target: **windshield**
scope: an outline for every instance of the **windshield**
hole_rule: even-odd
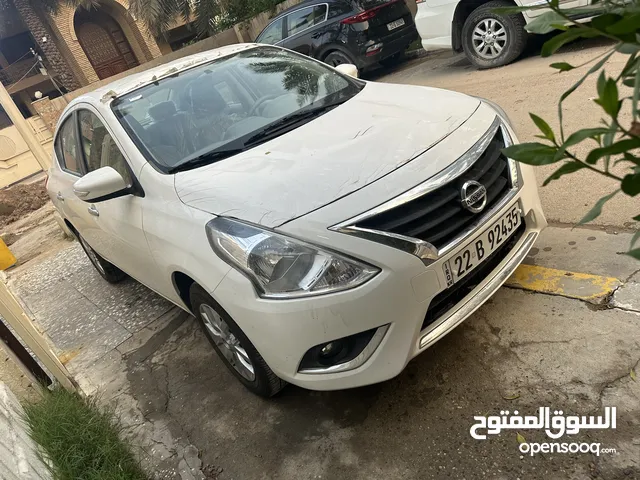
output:
[[[362,88],[362,84],[304,56],[272,47],[257,47],[179,73],[136,90],[115,100],[112,107],[122,125],[145,156],[163,172],[171,172],[196,167],[223,159],[276,137],[311,120],[352,97]]]

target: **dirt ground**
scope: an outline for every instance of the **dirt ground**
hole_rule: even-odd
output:
[[[19,184],[0,190],[0,229],[4,229],[7,225],[20,219],[32,212],[37,210],[49,202],[49,198],[45,188],[45,180],[41,180],[33,183],[25,184]]]

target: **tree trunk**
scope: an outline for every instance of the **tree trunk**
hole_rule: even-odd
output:
[[[54,37],[28,0],[13,0],[14,5],[25,25],[29,30],[51,69],[50,75],[55,76],[59,81],[68,91],[72,91],[80,87],[69,66],[55,43]],[[46,42],[42,41],[43,37],[47,38]]]

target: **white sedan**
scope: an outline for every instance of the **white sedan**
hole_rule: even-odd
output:
[[[545,223],[532,170],[505,157],[500,150],[516,139],[503,110],[487,101],[444,90],[360,81],[354,66],[332,67],[282,48],[248,44],[227,47],[191,56],[126,78],[73,100],[62,114],[55,135],[55,152],[47,189],[65,224],[74,232],[98,272],[110,283],[129,275],[198,318],[210,342],[230,371],[252,392],[268,397],[276,393],[288,382],[310,389],[327,390],[354,387],[387,380],[399,374],[409,361],[466,319],[502,285],[528,252]]]

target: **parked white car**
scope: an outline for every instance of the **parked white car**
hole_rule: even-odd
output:
[[[495,12],[496,8],[522,6],[537,6],[546,4],[546,0],[416,0],[418,5],[415,23],[422,40],[422,45],[425,50],[452,49],[458,52],[463,51],[468,59],[479,68],[490,68],[505,65],[517,59],[525,49],[528,35],[524,27],[537,16],[549,10],[543,9],[528,10],[523,13],[507,15]],[[560,4],[565,8],[585,7],[591,4],[588,0],[561,0]],[[592,13],[579,20],[587,20]]]
[[[72,101],[61,116],[55,135],[55,152],[47,189],[66,225],[73,230],[97,271],[110,283],[129,275],[195,316],[224,363],[242,383],[257,395],[272,396],[288,382],[315,390],[344,389],[383,381],[398,375],[408,362],[467,318],[500,287],[527,254],[545,223],[532,170],[505,158],[500,149],[516,140],[504,112],[487,101],[444,90],[360,81],[342,72],[357,72],[351,64],[334,67],[276,46],[237,45],[202,53],[120,80]]]

